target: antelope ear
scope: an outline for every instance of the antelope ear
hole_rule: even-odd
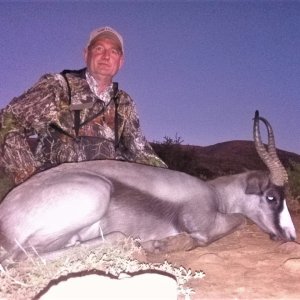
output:
[[[245,193],[248,194],[262,195],[269,183],[269,177],[264,173],[256,172],[258,173],[251,173],[247,176],[246,181]]]

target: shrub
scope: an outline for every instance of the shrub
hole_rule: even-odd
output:
[[[289,162],[288,174],[289,176],[289,185],[291,196],[295,199],[300,203],[300,163],[297,163],[291,160]]]
[[[206,173],[210,171],[200,167],[197,163],[197,154],[193,146],[182,145],[184,140],[176,133],[175,137],[173,138],[166,136],[162,142],[155,141],[152,145],[155,151],[160,158],[167,164],[169,169],[183,172],[203,179],[207,179],[207,175],[212,175]]]

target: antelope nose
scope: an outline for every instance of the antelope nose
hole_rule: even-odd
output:
[[[295,241],[297,237],[295,231],[291,232],[288,228],[284,233],[285,233],[286,239],[289,241]]]

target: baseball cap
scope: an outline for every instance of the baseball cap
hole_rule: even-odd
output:
[[[108,26],[106,26],[93,30],[91,33],[86,47],[88,48],[96,38],[102,37],[108,37],[113,39],[118,42],[118,43],[123,54],[124,54],[124,48],[123,39],[121,35],[115,30],[112,28]]]

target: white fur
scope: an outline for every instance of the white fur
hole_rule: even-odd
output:
[[[296,239],[296,233],[295,228],[290,215],[289,211],[287,207],[286,201],[284,199],[283,208],[283,209],[279,216],[280,220],[280,225],[285,231],[287,233],[293,238]]]

